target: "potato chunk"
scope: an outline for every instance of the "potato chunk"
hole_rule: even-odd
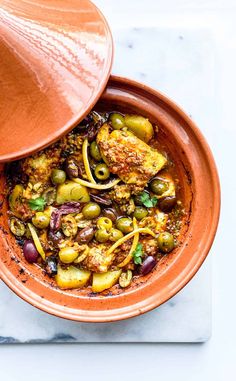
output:
[[[80,288],[86,285],[88,282],[91,275],[91,272],[84,270],[79,269],[74,266],[70,266],[65,269],[63,269],[59,264],[58,267],[57,274],[55,277],[56,282],[58,286],[62,289],[69,289]]]
[[[93,292],[101,292],[112,287],[112,286],[116,284],[121,274],[122,270],[117,270],[115,271],[111,271],[104,273],[94,273],[93,275],[92,288]]]
[[[72,181],[68,181],[58,186],[57,191],[56,200],[57,204],[62,204],[66,202],[75,201],[84,203],[90,201],[90,197],[87,188],[82,185],[76,183]]]
[[[22,168],[23,172],[29,176],[30,183],[35,184],[39,182],[43,183],[47,183],[50,179],[51,173],[53,168],[54,168],[58,165],[60,158],[60,149],[54,149],[51,153],[49,148],[45,153],[40,152],[23,160],[22,164]]]
[[[107,248],[108,247],[103,244],[99,244],[99,245],[90,248],[88,255],[86,259],[86,264],[89,270],[99,273],[106,273],[112,262],[114,257],[114,253],[107,255]]]

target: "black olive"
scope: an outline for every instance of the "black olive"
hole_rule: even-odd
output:
[[[104,216],[112,220],[112,222],[115,222],[118,217],[118,214],[114,208],[107,208],[105,209],[104,209],[102,213],[103,213]]]
[[[71,153],[71,150],[67,149],[65,151],[64,149],[61,153],[61,156],[62,158],[66,158],[71,155],[72,151]]]
[[[17,242],[19,245],[19,246],[23,247],[25,241],[22,237],[18,237],[16,236],[15,238]]]
[[[49,245],[53,247],[53,248],[57,248],[58,246],[58,245],[63,238],[63,235],[61,231],[59,230],[55,232],[50,230],[48,234],[48,241]]]
[[[148,256],[144,261],[141,266],[140,269],[140,273],[141,275],[145,275],[152,271],[152,270],[155,266],[157,262],[156,263],[156,259],[152,256]]]
[[[57,261],[56,257],[52,256],[46,258],[46,265],[45,269],[47,273],[50,277],[55,276],[57,273]]]
[[[94,235],[94,228],[89,226],[81,230],[77,235],[75,240],[79,243],[82,244],[86,244],[90,242],[93,239]]]
[[[80,122],[79,127],[84,126],[88,126],[92,121],[93,123],[93,120],[92,113],[89,114]]]
[[[79,177],[80,175],[81,177],[81,171],[78,165],[73,157],[68,157],[65,164],[65,170],[67,175],[70,179]]]
[[[93,125],[90,125],[87,131],[87,137],[89,142],[93,142],[91,141],[95,140],[96,136],[98,132],[98,130],[97,126]]]
[[[177,200],[175,196],[168,196],[159,200],[158,206],[161,211],[166,212],[170,212],[176,204]]]
[[[48,205],[52,205],[56,198],[56,188],[50,187],[46,189],[43,193],[43,197],[45,200],[47,204]]]
[[[113,202],[109,199],[105,197],[99,196],[91,193],[90,196],[93,200],[94,201],[101,205],[108,206],[110,206],[112,203]]]

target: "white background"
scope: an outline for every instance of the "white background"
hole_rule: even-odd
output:
[[[236,337],[236,298],[234,293],[236,276],[235,232],[235,199],[236,191],[235,168],[236,126],[234,113],[236,109],[236,98],[235,94],[236,82],[236,1],[232,0],[197,0],[193,1],[181,0],[96,0],[95,2],[101,9],[111,25],[119,25],[192,26],[206,26],[211,28],[216,44],[217,102],[215,111],[218,119],[215,128],[215,136],[208,139],[216,157],[221,179],[222,193],[222,211],[219,229],[213,252],[213,329],[212,338],[205,344],[88,344],[36,345],[8,345],[0,347],[0,379],[6,381],[51,380],[66,381],[72,378],[91,380],[139,380],[143,379],[164,381],[207,380],[211,378],[215,381],[234,380],[236,372],[236,351],[235,347]]]

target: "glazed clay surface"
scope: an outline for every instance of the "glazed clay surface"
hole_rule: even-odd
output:
[[[1,89],[0,96],[0,161],[7,161],[22,157],[48,145],[74,126],[78,120],[83,118],[97,101],[105,87],[111,70],[113,46],[110,30],[103,16],[97,8],[88,0],[60,0],[38,0],[34,1],[18,0],[9,1],[0,0],[0,47],[1,51],[0,64]]]

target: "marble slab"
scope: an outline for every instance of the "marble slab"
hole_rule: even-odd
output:
[[[211,336],[211,265],[209,257],[198,273],[188,285],[173,298],[158,308],[144,315],[121,322],[92,324],[93,323],[79,323],[57,318],[38,310],[20,299],[1,282],[0,287],[0,343],[37,343],[60,342],[204,342]],[[206,136],[214,124],[213,116],[214,98],[214,51],[208,30],[165,28],[118,28],[113,30],[115,46],[115,59],[113,69],[113,73],[136,79],[162,91],[179,103],[199,124]]]
[[[199,272],[185,288],[169,301],[158,308],[141,316],[120,322],[108,323],[78,323],[54,317],[35,308],[23,301],[3,284],[0,285],[0,343],[29,343],[62,342],[201,342],[205,341],[209,338],[211,330],[211,293],[210,270],[210,261],[207,261]]]

